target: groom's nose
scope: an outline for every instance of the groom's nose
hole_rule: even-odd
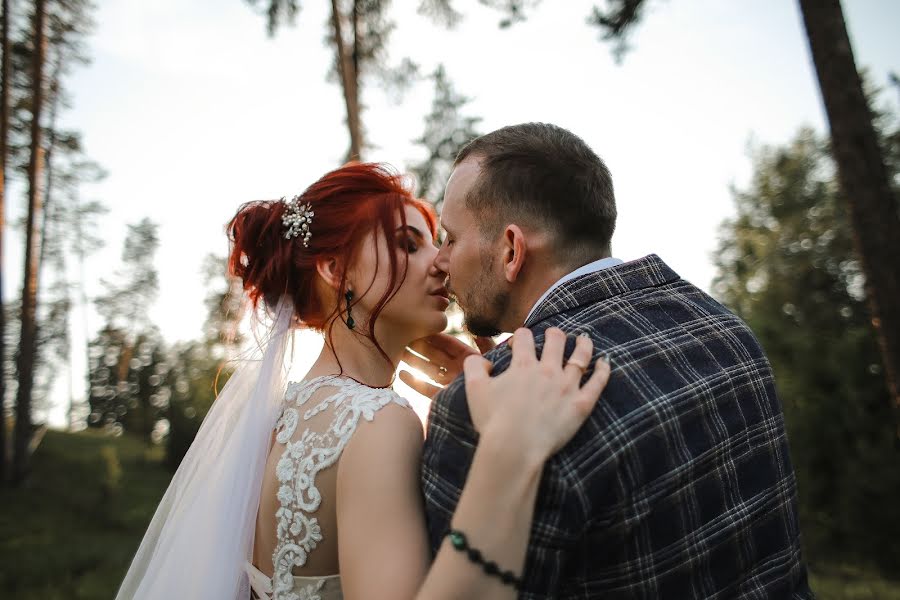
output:
[[[437,265],[437,256],[432,264],[429,269],[429,275],[438,278],[445,278],[447,275],[447,273]]]
[[[449,276],[449,254],[446,243],[440,246],[433,262],[433,268]]]

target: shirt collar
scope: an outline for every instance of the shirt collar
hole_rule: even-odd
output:
[[[537,308],[552,291],[566,282],[581,276],[615,266],[624,263],[619,259],[611,257],[600,259],[582,266],[564,276],[558,280],[544,292],[530,310],[525,320],[527,322]]]

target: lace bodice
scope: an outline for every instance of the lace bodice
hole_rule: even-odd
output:
[[[304,566],[309,555],[323,538],[317,519],[313,516],[321,502],[321,495],[316,485],[316,475],[336,462],[355,430],[361,417],[370,422],[378,410],[393,402],[409,408],[408,402],[391,389],[371,388],[346,377],[330,375],[303,382],[289,384],[285,396],[283,411],[276,425],[276,441],[285,446],[282,455],[276,466],[276,475],[279,485],[277,497],[280,506],[276,513],[277,541],[273,555],[274,574],[272,580],[272,589],[274,600],[302,600],[309,596],[301,589],[295,589],[295,579],[292,574],[293,568]],[[331,424],[323,431],[314,431],[306,426],[298,436],[300,425],[330,408],[333,414]],[[334,388],[333,392],[326,395],[313,406],[306,405],[319,388]]]

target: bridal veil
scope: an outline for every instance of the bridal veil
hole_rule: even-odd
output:
[[[182,461],[158,507],[117,595],[116,600],[159,600],[165,598],[190,598],[194,600],[241,600],[251,597],[244,565],[251,557],[261,485],[270,440],[285,388],[288,369],[285,361],[286,349],[292,337],[293,305],[285,296],[276,307],[267,332],[261,335],[260,349],[250,359],[243,359],[219,394],[205,418],[193,443]]]

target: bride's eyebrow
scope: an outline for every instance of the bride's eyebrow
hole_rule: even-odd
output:
[[[425,238],[421,231],[415,227],[410,225],[402,226],[402,225],[396,229],[395,233],[402,233],[408,230],[414,234],[414,235],[420,239],[425,239]]]

